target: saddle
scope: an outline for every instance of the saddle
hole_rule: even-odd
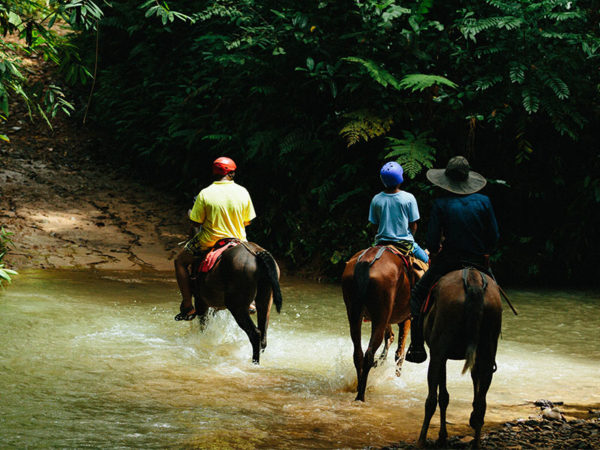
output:
[[[242,242],[238,239],[234,238],[225,238],[219,240],[208,252],[203,258],[194,263],[193,273],[206,273],[212,270],[227,249],[234,247]]]
[[[378,245],[370,248],[379,248],[373,259],[369,262],[369,266],[372,266],[381,256],[386,250],[394,254],[400,258],[404,264],[410,277],[411,282],[411,286],[419,280],[428,269],[430,265],[415,257],[410,253],[411,249],[408,249],[391,244],[387,244],[383,245]],[[359,262],[369,249],[365,249],[357,258],[357,262]]]

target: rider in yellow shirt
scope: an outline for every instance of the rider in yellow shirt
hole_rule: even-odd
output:
[[[213,173],[216,179],[211,185],[199,192],[189,216],[194,226],[201,226],[200,231],[190,240],[186,244],[175,260],[175,272],[182,298],[180,313],[175,316],[175,320],[192,320],[196,315],[192,300],[190,278],[188,269],[195,259],[203,257],[221,238],[236,238],[246,242],[246,235],[245,228],[256,216],[250,196],[247,190],[233,181],[235,175],[236,165],[234,161],[226,157],[220,157],[213,162]]]

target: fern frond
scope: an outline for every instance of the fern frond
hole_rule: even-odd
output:
[[[208,134],[210,135],[205,135],[200,139],[202,140],[223,141],[229,141],[234,140],[232,136],[228,134]]]
[[[529,88],[525,88],[522,92],[522,104],[526,111],[530,114],[537,112],[539,108],[540,104],[540,100],[537,94],[534,90]]]
[[[409,131],[405,130],[402,132],[405,138],[401,139],[391,137],[387,138],[385,149],[387,151],[386,158],[395,158],[398,163],[403,167],[405,173],[412,178],[421,172],[424,168],[432,168],[435,161],[435,156],[436,150],[431,144],[435,144],[435,139],[431,137],[429,132],[415,134]]]
[[[363,66],[371,77],[373,79],[380,84],[385,87],[389,85],[397,89],[400,89],[398,80],[388,71],[380,66],[376,63],[374,61],[357,57],[346,57],[341,59],[350,62],[357,63]]]
[[[509,74],[511,82],[518,84],[522,84],[525,79],[525,72],[526,68],[527,67],[522,64],[516,63],[512,65],[511,66],[509,70]]]
[[[309,138],[305,132],[301,130],[296,130],[289,133],[282,138],[279,142],[280,155],[284,155],[293,152],[297,150],[301,150],[309,147]]]
[[[556,22],[577,19],[582,19],[586,16],[580,11],[564,11],[562,12],[550,12],[543,17]]]
[[[402,89],[410,90],[411,92],[422,91],[427,88],[437,85],[447,86],[454,89],[459,86],[455,83],[442,76],[422,74],[410,74],[403,77],[399,84]]]
[[[562,79],[555,75],[546,73],[540,75],[545,86],[551,88],[554,93],[559,99],[564,100],[570,96],[570,91],[567,85]]]
[[[486,0],[486,3],[497,8],[501,10],[505,10],[509,8],[514,7],[513,5],[501,0]]]
[[[502,17],[498,24],[497,23],[497,28],[501,29],[502,28],[509,30],[512,30],[520,27],[524,22],[525,21],[521,18],[512,16],[505,16],[507,17]]]
[[[257,131],[247,139],[247,154],[248,158],[254,158],[258,154],[264,151],[266,151],[274,146],[279,135],[278,131],[268,130],[264,130],[262,131]]]
[[[381,117],[374,115],[367,111],[359,111],[345,115],[346,117],[355,118],[341,129],[339,133],[346,141],[348,148],[361,141],[367,141],[375,137],[381,136],[388,133],[394,121],[389,117]]]
[[[504,50],[498,47],[478,47],[474,52],[475,57],[479,58],[482,56],[492,55],[500,53]]]
[[[503,80],[503,77],[500,75],[495,75],[493,76],[488,77],[478,80],[477,80],[472,84],[474,85],[476,90],[478,90],[483,91],[488,89]]]

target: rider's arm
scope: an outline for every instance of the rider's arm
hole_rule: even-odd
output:
[[[194,237],[200,230],[201,228],[201,224],[190,219],[189,224],[189,229],[188,234],[190,238]]]
[[[412,235],[414,236],[416,234],[417,228],[417,222],[415,221],[409,223],[409,229]]]

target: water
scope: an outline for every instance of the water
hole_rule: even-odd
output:
[[[296,447],[325,448],[380,446],[399,440],[414,440],[418,434],[426,391],[426,365],[405,364],[401,378],[396,378],[391,353],[387,364],[371,371],[365,404],[354,402],[355,375],[347,321],[339,287],[286,278],[282,282],[284,304],[281,316],[273,313],[269,333],[269,344],[258,367],[251,364],[251,345],[226,310],[217,314],[203,334],[196,323],[174,322],[179,302],[175,280],[168,274],[111,273],[30,271],[22,274],[0,296],[0,441],[3,447],[113,447],[159,448],[170,447],[253,448]],[[599,404],[598,371],[600,360],[600,298],[598,294],[530,291],[508,291],[521,314],[515,318],[507,307],[504,312],[503,337],[499,344],[498,369],[488,395],[487,424],[512,418],[526,402],[544,398],[574,404]],[[466,431],[472,396],[470,377],[460,375],[461,362],[450,362],[448,368],[450,434]],[[433,437],[438,427],[435,417],[430,432]]]

